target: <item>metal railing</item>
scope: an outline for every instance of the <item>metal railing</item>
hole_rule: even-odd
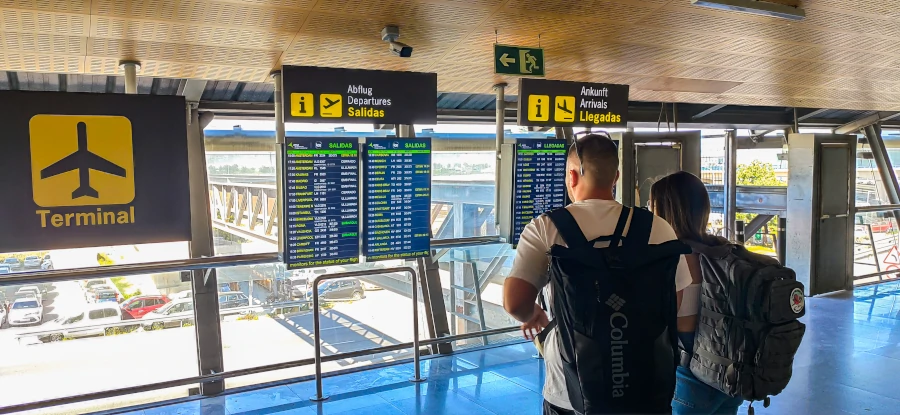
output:
[[[315,278],[312,285],[314,336],[316,395],[310,399],[314,401],[322,401],[329,398],[323,395],[322,374],[321,337],[320,328],[319,297],[318,286],[323,281],[393,272],[400,273],[409,273],[411,282],[411,289],[413,329],[413,339],[412,344],[414,356],[414,377],[409,381],[420,382],[424,380],[420,375],[420,346],[418,324],[418,284],[416,271],[410,267],[397,267],[386,269],[355,271],[321,275]]]
[[[900,275],[900,270],[896,269],[881,270],[879,260],[878,243],[888,241],[895,238],[890,237],[881,239],[876,241],[873,234],[870,224],[866,224],[870,241],[873,256],[875,264],[860,264],[863,265],[875,265],[877,272],[851,277],[854,281],[876,277],[879,279],[875,283],[882,282],[885,275],[897,274]],[[887,212],[896,212],[900,211],[900,205],[883,205],[863,206],[855,207],[853,214]],[[854,251],[854,264],[859,264],[858,259],[856,254]],[[855,234],[853,246],[859,245],[855,241]]]
[[[421,347],[519,331],[520,326],[514,326],[423,340],[419,340],[418,313],[418,283],[415,270],[409,267],[398,267],[320,275],[314,281],[313,299],[315,348],[316,354],[313,359],[303,359],[211,374],[201,375],[142,385],[0,407],[0,414],[6,414],[146,392],[175,387],[221,381],[227,379],[315,364],[316,368],[317,397],[323,399],[321,363],[413,348],[414,377],[410,381],[423,381],[420,364]],[[413,341],[386,346],[325,356],[321,356],[321,340],[319,314],[318,284],[324,280],[380,274],[388,272],[402,272],[411,274],[413,310]],[[5,286],[117,277],[166,272],[173,272],[271,263],[279,260],[278,254],[274,253],[224,256],[133,264],[126,264],[76,269],[62,269],[20,273],[0,278],[0,287]],[[471,245],[498,243],[497,237],[482,237],[477,241],[467,238],[466,242]],[[112,323],[107,326],[126,326],[140,324],[141,320]],[[457,240],[446,240],[451,244],[462,242]],[[41,332],[30,332],[35,335]]]

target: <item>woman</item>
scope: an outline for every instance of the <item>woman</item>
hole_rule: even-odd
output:
[[[652,185],[650,193],[650,208],[658,216],[664,219],[671,225],[679,239],[695,241],[712,246],[724,244],[728,241],[706,233],[710,210],[709,196],[705,186],[699,178],[687,172],[677,172],[661,179]],[[674,415],[727,415],[736,414],[743,401],[741,397],[733,398],[703,383],[694,377],[689,368],[678,366],[677,371],[677,380],[675,394],[672,405]],[[696,254],[686,256],[693,283],[683,291],[683,297],[678,313],[677,325],[678,337],[683,348],[689,352],[693,350],[695,332],[697,327],[700,308],[700,285],[702,281],[701,267]]]

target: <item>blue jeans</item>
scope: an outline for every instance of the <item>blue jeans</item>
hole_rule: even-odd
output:
[[[676,384],[675,395],[672,403],[673,415],[736,415],[738,410],[745,400],[739,397],[732,398],[698,380],[688,369],[678,366],[676,374]]]

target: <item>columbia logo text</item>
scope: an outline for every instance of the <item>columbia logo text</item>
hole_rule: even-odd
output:
[[[626,301],[620,297],[615,294],[612,294],[605,303],[607,305],[616,311],[618,311],[625,305]]]

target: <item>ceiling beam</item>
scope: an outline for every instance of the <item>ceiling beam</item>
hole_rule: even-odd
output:
[[[833,130],[835,134],[842,134],[855,133],[868,126],[900,117],[900,112],[895,113],[885,112],[878,112],[871,114],[837,127]]]
[[[692,117],[693,120],[699,119],[719,110],[725,107],[727,105],[721,104],[717,105],[714,105],[708,108],[693,116]]]
[[[826,112],[831,110],[829,109],[815,109],[804,113],[803,115],[799,115],[797,118],[798,121],[803,121],[807,119],[809,119]]]
[[[177,95],[181,95],[185,97],[186,101],[191,102],[199,102],[206,87],[208,81],[204,80],[188,79],[182,79],[177,90]]]

